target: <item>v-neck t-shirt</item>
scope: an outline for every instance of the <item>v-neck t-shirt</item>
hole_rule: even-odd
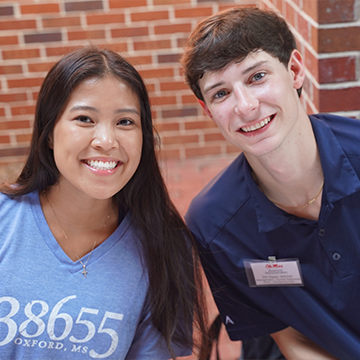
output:
[[[14,199],[0,193],[0,358],[16,360],[87,359],[99,358],[111,360],[116,359],[137,359],[141,360],[170,359],[165,342],[149,320],[148,297],[148,276],[141,257],[139,234],[132,224],[131,215],[128,213],[111,236],[92,251],[91,258],[88,253],[81,260],[86,266],[88,273],[86,279],[82,273],[83,267],[80,261],[73,262],[64,252],[57,242],[48,226],[41,207],[38,193],[34,192]],[[192,350],[174,347],[178,355],[189,355]]]

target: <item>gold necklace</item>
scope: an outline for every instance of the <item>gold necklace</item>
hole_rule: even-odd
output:
[[[83,274],[86,279],[87,272],[86,267],[90,259],[90,258],[98,240],[99,240],[102,233],[106,225],[108,220],[110,217],[110,212],[105,221],[105,222],[100,231],[98,239],[94,242],[93,246],[85,264],[82,261],[73,248],[63,228],[51,203],[48,197],[47,196],[46,191],[43,191],[44,194],[46,199],[49,204],[62,232],[70,247],[76,256],[83,268],[82,274]]]
[[[323,189],[324,183],[324,179],[318,192],[315,197],[308,201],[305,205],[294,207],[281,204],[276,202],[269,198],[268,198],[271,202],[277,206],[289,209],[298,210],[304,209],[306,207],[314,203],[319,196],[321,192]],[[263,192],[260,186],[258,185],[260,190]]]

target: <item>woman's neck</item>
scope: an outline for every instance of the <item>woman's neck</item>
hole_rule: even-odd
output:
[[[44,215],[51,231],[61,247],[64,251],[74,262],[90,252],[104,241],[114,232],[118,225],[118,213],[117,208],[113,203],[112,199],[108,199],[102,200],[76,196],[68,192],[63,192],[59,185],[55,185],[40,194],[40,200]]]

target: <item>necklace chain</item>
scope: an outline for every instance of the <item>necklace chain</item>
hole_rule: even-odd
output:
[[[310,200],[304,205],[294,207],[285,205],[279,203],[274,201],[268,197],[268,198],[271,202],[277,206],[289,209],[297,210],[301,210],[314,203],[321,193],[323,189],[324,183],[324,179],[318,192],[315,197]],[[258,186],[260,190],[264,193],[259,184],[255,179],[253,175],[253,177]]]
[[[108,215],[100,231],[98,239],[94,242],[93,246],[85,264],[82,261],[73,248],[69,239],[65,232],[49,199],[46,193],[46,191],[43,191],[45,197],[51,208],[53,213],[64,236],[72,251],[73,251],[83,268],[82,273],[86,279],[87,272],[86,267],[90,259],[97,242],[99,240],[102,233],[110,217],[110,212]]]

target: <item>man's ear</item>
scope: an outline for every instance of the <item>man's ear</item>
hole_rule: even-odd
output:
[[[201,106],[207,115],[213,120],[213,119],[212,115],[207,106],[205,102],[199,99],[198,100],[198,101]]]
[[[294,49],[292,53],[290,58],[288,68],[289,66],[289,71],[291,72],[294,84],[294,88],[296,89],[300,89],[303,85],[303,84],[305,77],[305,67],[302,56],[298,50]]]

